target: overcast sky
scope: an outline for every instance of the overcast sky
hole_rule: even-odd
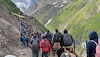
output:
[[[16,4],[19,9],[20,7],[20,10],[24,12],[24,9],[25,11],[28,7],[29,9],[29,5],[30,6],[36,1],[34,0],[12,0],[12,2]]]

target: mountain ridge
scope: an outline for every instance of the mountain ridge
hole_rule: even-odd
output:
[[[61,0],[55,0],[55,2],[49,3],[46,4],[38,9],[35,13],[30,16],[32,16],[36,17],[39,22],[43,25],[45,25],[48,21],[61,13],[63,9],[71,0],[65,0],[59,1]],[[51,1],[52,1],[53,0],[51,0]],[[32,8],[31,7],[31,9],[32,9]]]

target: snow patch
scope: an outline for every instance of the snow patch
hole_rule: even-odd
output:
[[[59,2],[55,1],[57,2],[52,3],[52,5],[55,5]]]
[[[46,24],[44,26],[48,25],[52,20],[52,18],[50,18]]]
[[[63,1],[63,3],[67,3],[67,1]]]
[[[64,6],[62,3],[58,8],[60,8]]]

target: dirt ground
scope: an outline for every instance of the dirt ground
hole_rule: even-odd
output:
[[[20,55],[19,57],[32,57],[32,51],[29,47],[27,48],[20,49],[17,51],[21,54]],[[56,53],[55,56],[53,54],[55,53],[51,52],[49,53],[49,57],[57,57]],[[42,52],[40,50],[39,54],[39,57],[42,57]]]

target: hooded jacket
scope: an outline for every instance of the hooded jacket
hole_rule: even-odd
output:
[[[96,44],[93,42],[89,41],[88,43],[87,41],[87,57],[95,57],[96,49]],[[98,43],[98,36],[96,32],[94,31],[89,34],[89,39],[92,40],[93,40]]]
[[[49,52],[50,50],[50,42],[46,39],[44,39],[40,41],[40,48],[42,48],[42,52]],[[43,45],[45,42],[46,46],[44,48]]]

